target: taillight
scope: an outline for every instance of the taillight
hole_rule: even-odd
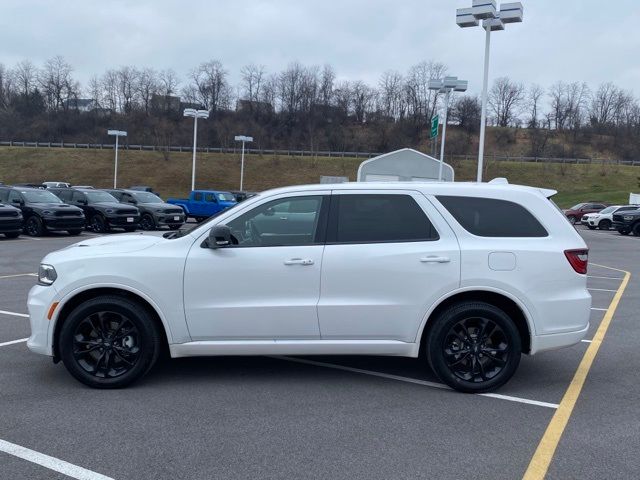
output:
[[[565,255],[567,259],[575,271],[580,274],[587,274],[588,258],[588,249],[574,249],[572,250],[565,250]]]

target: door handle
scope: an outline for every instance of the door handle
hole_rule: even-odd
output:
[[[313,263],[315,262],[311,259],[293,258],[289,260],[287,260],[283,263],[286,265],[302,265],[307,266],[315,264]]]
[[[282,216],[278,218],[280,218],[280,220],[287,220],[288,218],[289,217]]]
[[[451,262],[449,257],[439,256],[426,256],[428,257],[423,257],[419,260],[423,263],[447,263]]]

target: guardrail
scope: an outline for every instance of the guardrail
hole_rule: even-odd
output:
[[[595,158],[528,157],[524,156],[493,155],[489,154],[485,156],[485,161],[494,161],[499,162],[503,161],[529,163],[589,164],[608,164],[640,166],[640,160],[630,160]],[[297,150],[262,149],[254,149],[246,148],[245,154],[296,156],[305,157],[333,157],[370,158],[386,152],[349,152]],[[115,144],[52,142],[0,141],[0,146],[42,148],[104,149],[115,149]],[[118,149],[147,151],[192,152],[193,146],[162,146],[131,144],[120,144]],[[234,147],[216,147],[202,146],[197,148],[197,152],[212,153],[226,153],[239,154],[242,149]],[[445,156],[445,161],[449,162],[458,160],[473,161],[478,157],[474,155],[463,155],[454,154]]]

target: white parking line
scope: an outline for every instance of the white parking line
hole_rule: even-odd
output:
[[[27,318],[30,316],[27,314],[12,312],[8,311],[0,310],[0,314]]]
[[[588,290],[593,291],[613,292],[615,293],[617,290],[608,289],[592,288],[587,288]]]
[[[621,281],[624,279],[621,277],[617,277],[603,276],[587,275],[588,278],[604,279],[617,280]]]
[[[444,384],[379,372],[366,370],[357,368],[315,361],[285,356],[272,356],[272,358],[293,362],[317,366],[357,373],[410,383],[441,389],[452,390],[448,386]],[[555,409],[558,408],[558,404],[551,403],[500,394],[490,393],[483,393],[475,395],[538,406]]]
[[[11,341],[0,343],[0,347],[2,347],[25,342],[29,339],[27,338],[22,338],[24,339],[19,339]]]
[[[591,310],[596,311],[607,311],[607,309],[603,308],[598,308],[592,307]]]
[[[25,273],[23,274],[18,274],[4,275],[0,276],[0,279],[12,278],[26,276],[37,276],[37,273]]]
[[[581,342],[586,343],[592,343],[592,340],[584,339],[582,340],[581,341]]]
[[[112,478],[86,469],[56,458],[0,439],[0,452],[3,452],[60,473],[69,477],[80,480],[113,480]]]

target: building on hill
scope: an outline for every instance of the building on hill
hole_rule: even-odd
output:
[[[76,110],[80,112],[88,112],[93,111],[99,109],[98,102],[94,99],[71,98],[73,99],[64,100],[63,104],[65,109],[70,110]]]

